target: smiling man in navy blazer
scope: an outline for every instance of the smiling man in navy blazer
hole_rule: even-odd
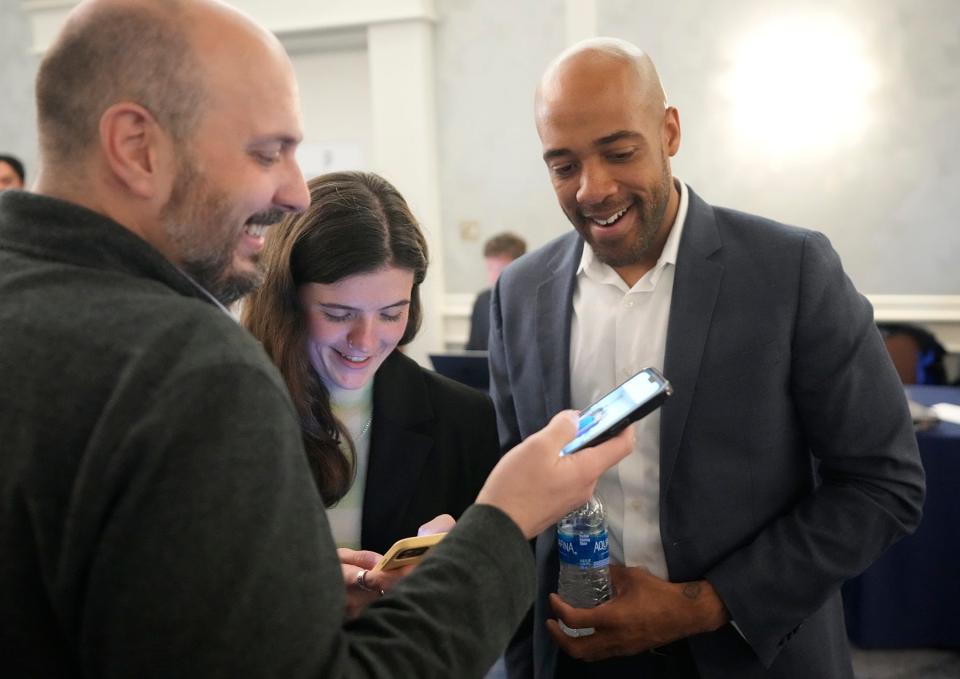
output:
[[[824,235],[709,205],[671,174],[670,160],[681,144],[679,113],[667,104],[655,67],[643,52],[623,40],[595,39],[572,47],[548,67],[536,95],[536,122],[548,171],[560,204],[575,229],[518,262],[501,276],[492,300],[491,379],[504,450],[538,429],[560,408],[585,406],[648,364],[661,368],[676,390],[660,411],[639,422],[634,453],[602,478],[597,491],[608,508],[611,562],[615,599],[592,610],[573,609],[556,597],[557,565],[555,532],[549,530],[537,539],[538,596],[526,640],[522,630],[507,656],[510,676],[701,677],[796,677],[826,679],[852,676],[838,588],[920,521],[924,478],[903,393],[873,321],[871,308],[844,273],[838,257]],[[574,628],[595,627],[594,635],[571,639],[558,630],[557,616]]]

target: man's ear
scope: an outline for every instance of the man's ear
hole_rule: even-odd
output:
[[[675,155],[679,149],[681,138],[681,130],[678,110],[674,107],[670,106],[665,111],[662,128],[662,140],[663,148],[667,150],[669,156],[671,157]]]
[[[119,102],[108,108],[101,117],[99,126],[101,150],[115,180],[137,197],[147,200],[155,199],[167,190],[169,182],[169,172],[164,169],[161,159],[164,155],[161,148],[168,140],[153,115],[144,106],[131,102]]]

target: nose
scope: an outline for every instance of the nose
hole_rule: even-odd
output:
[[[282,181],[276,193],[274,202],[278,208],[286,212],[302,212],[309,206],[310,202],[309,190],[299,165],[292,156],[287,163],[287,167]]]
[[[372,318],[361,316],[352,326],[348,335],[348,342],[351,347],[366,352],[372,352],[376,345],[376,341],[375,324]]]
[[[582,206],[589,206],[600,205],[608,198],[614,195],[617,190],[617,185],[607,168],[600,162],[595,160],[583,163],[579,177],[580,181],[576,196],[578,204]]]

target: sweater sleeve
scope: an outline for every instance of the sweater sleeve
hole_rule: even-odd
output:
[[[101,456],[104,462],[89,465],[88,476],[96,471],[96,484],[78,481],[78,493],[97,491],[100,502],[75,502],[76,507],[99,507],[95,514],[74,517],[96,541],[85,576],[76,640],[83,673],[90,676],[187,677],[480,677],[496,657],[533,598],[532,565],[528,547],[515,523],[494,507],[472,507],[440,547],[397,588],[356,620],[345,624],[342,576],[326,518],[308,470],[292,408],[277,381],[261,369],[245,365],[220,365],[195,370],[154,391],[134,426],[127,429],[118,449]]]

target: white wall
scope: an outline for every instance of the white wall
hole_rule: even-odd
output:
[[[366,45],[322,51],[306,50],[289,50],[299,86],[304,124],[304,139],[298,152],[298,158],[306,175],[310,177],[326,171],[368,168],[372,152],[372,134],[369,68]]]
[[[34,94],[34,80],[39,60],[30,50],[30,30],[26,16],[14,0],[0,0],[0,152],[15,155],[23,161],[26,167],[28,184],[36,178],[38,165],[37,158]]]
[[[564,1],[515,2],[510,0],[448,1],[438,3],[437,46],[437,82],[442,208],[448,292],[472,292],[486,286],[482,257],[482,243],[493,234],[508,228],[526,237],[530,246],[539,246],[567,228],[568,223],[558,208],[542,162],[539,142],[533,122],[533,92],[543,70],[553,56],[565,47]]]
[[[884,3],[768,0],[679,0],[673,3],[631,0],[323,0],[234,0],[278,32],[291,51],[303,94],[307,142],[359,149],[360,162],[389,176],[410,199],[432,240],[431,315],[445,305],[454,315],[469,307],[469,295],[485,285],[480,252],[484,238],[506,227],[521,232],[534,247],[570,228],[549,187],[532,121],[532,93],[543,66],[572,40],[594,33],[624,37],[646,48],[657,61],[672,103],[680,108],[684,139],[674,170],[708,200],[824,231],[834,242],[857,286],[879,301],[877,316],[940,324],[953,351],[960,349],[960,230],[953,225],[960,208],[960,103],[959,4],[954,0],[888,0]],[[762,143],[734,133],[731,115],[736,103],[724,89],[738,42],[757,24],[776,17],[811,14],[847,23],[876,77],[866,97],[862,125],[813,153],[775,154]],[[43,48],[58,24],[56,15],[73,0],[3,0],[0,4],[0,75],[9,100],[0,109],[0,148],[23,155],[35,177],[36,161],[32,91],[37,59],[29,50]],[[24,8],[34,10],[33,42]],[[435,347],[440,333],[434,325],[428,340]],[[814,40],[812,56],[822,52]]]
[[[884,0],[851,0],[841,3],[823,0],[728,0],[722,3],[700,0],[666,3],[602,0],[598,2],[598,31],[633,41],[649,51],[658,65],[671,101],[680,109],[684,138],[674,169],[709,201],[758,213],[780,220],[824,231],[834,243],[857,287],[870,293],[957,294],[960,290],[960,230],[955,225],[960,207],[960,7],[956,0]],[[859,125],[825,148],[799,148],[775,157],[764,146],[734,133],[730,115],[736,103],[724,89],[725,77],[733,67],[737,45],[755,29],[784,18],[800,22],[814,16],[818,26],[846,26],[872,76]],[[804,57],[812,63],[831,46],[813,43]],[[820,110],[830,112],[835,103],[827,96],[817,103]],[[790,136],[807,134],[802,121]]]

